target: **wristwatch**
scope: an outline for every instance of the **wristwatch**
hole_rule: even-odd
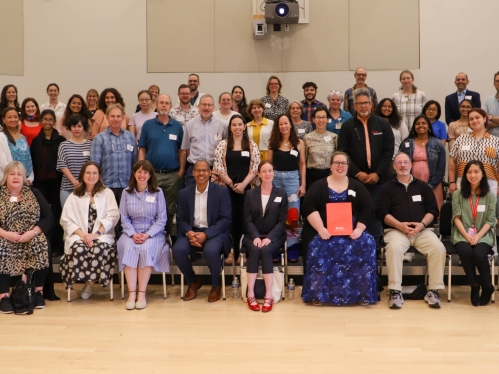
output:
[[[487,116],[489,121],[492,121],[493,117],[491,114],[487,114],[489,115]]]

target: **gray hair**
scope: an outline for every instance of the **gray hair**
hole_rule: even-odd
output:
[[[108,105],[106,109],[106,116],[109,116],[110,111],[114,109],[119,109],[121,112],[123,117],[125,114],[124,109],[122,105],[118,103],[114,103],[109,105]]]
[[[342,91],[339,91],[331,90],[327,97],[327,101],[329,102],[332,96],[336,94],[343,103],[344,97],[344,95]]]
[[[358,88],[353,91],[354,104],[355,103],[358,97],[361,96],[367,96],[370,102],[371,101],[372,101],[371,95],[369,89],[365,88]]]
[[[172,100],[170,96],[169,95],[165,93],[162,93],[158,95],[156,101],[157,104],[159,102],[159,98],[162,96],[167,96],[170,101],[170,104],[172,104]]]
[[[304,106],[302,102],[297,100],[295,100],[290,102],[287,108],[286,114],[291,118],[290,109],[291,111],[291,106],[294,104],[298,104],[300,108],[302,115],[305,111]]]
[[[207,98],[211,98],[213,102],[215,102],[213,96],[209,94],[204,94],[204,95],[200,97],[199,103],[203,100],[201,99]]]
[[[5,186],[7,181],[7,178],[12,169],[18,168],[18,169],[21,173],[23,177],[23,184],[27,184],[26,170],[24,166],[21,162],[17,161],[10,161],[6,166],[4,170],[4,174],[2,179],[0,182],[0,186]]]

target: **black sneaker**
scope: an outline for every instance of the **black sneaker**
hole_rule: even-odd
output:
[[[10,314],[14,312],[14,310],[10,297],[6,296],[1,299],[0,300],[0,312],[6,314]]]
[[[34,308],[37,309],[41,309],[45,308],[45,300],[43,295],[40,290],[35,293],[35,301]]]

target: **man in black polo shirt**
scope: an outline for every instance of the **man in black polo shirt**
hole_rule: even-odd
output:
[[[440,308],[439,289],[444,289],[443,277],[445,262],[445,247],[432,230],[426,229],[438,215],[438,207],[431,187],[426,183],[413,177],[410,173],[412,164],[408,155],[404,153],[399,153],[392,162],[397,175],[395,179],[384,184],[379,194],[376,206],[376,217],[383,222],[384,230],[384,240],[386,244],[386,263],[388,275],[389,305],[390,309],[400,309],[403,303],[401,289],[403,261],[405,252],[412,246],[427,257],[429,276],[429,290],[424,299],[431,307]]]

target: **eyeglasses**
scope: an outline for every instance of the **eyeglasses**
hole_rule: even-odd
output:
[[[355,105],[360,106],[367,106],[371,103],[369,102],[358,102],[356,103],[355,104]]]
[[[368,75],[366,74],[361,74],[355,73],[356,76],[361,77],[365,77]]]
[[[438,108],[427,108],[426,111],[438,111]]]
[[[146,103],[152,100],[150,99],[139,99],[139,102],[144,103]]]
[[[189,83],[196,83],[200,81],[197,80],[188,80]]]
[[[211,107],[215,105],[211,104],[208,104],[205,103],[197,105],[199,106],[206,107]]]
[[[343,166],[343,167],[348,166],[348,162],[345,162],[333,161],[332,164],[333,165],[336,167]]]
[[[177,95],[182,96],[188,96],[191,94],[189,93],[180,93]]]
[[[404,165],[403,166],[409,165],[411,163],[408,161],[398,161],[394,163],[397,165],[400,166]]]

